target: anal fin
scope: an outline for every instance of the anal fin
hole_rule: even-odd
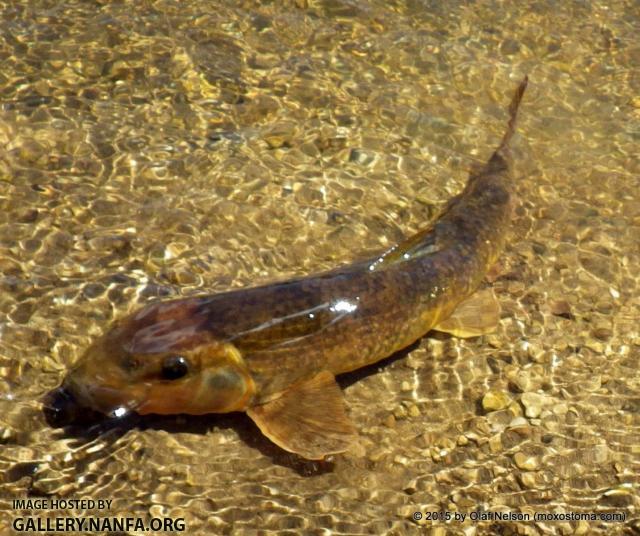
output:
[[[293,385],[278,397],[268,402],[249,408],[246,412],[258,426],[265,436],[282,448],[308,459],[322,459],[328,455],[343,452],[349,448],[356,436],[355,428],[346,414],[342,393],[333,374],[327,371],[322,371],[310,379]]]
[[[445,332],[461,338],[475,337],[492,332],[496,329],[500,316],[500,305],[492,289],[485,289],[475,293],[459,304],[451,316],[441,322],[432,329]]]

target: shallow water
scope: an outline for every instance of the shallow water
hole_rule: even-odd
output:
[[[636,2],[537,2],[521,8],[502,2],[299,2],[256,5],[251,2],[0,2],[0,288],[0,529],[5,530],[19,516],[95,515],[184,518],[189,533],[253,534],[272,529],[293,534],[443,534],[622,534],[640,530],[640,351],[638,282],[640,217],[638,141],[640,137],[640,8]],[[421,227],[463,184],[469,170],[492,154],[505,127],[507,104],[519,80],[528,72],[531,82],[522,106],[515,152],[520,205],[494,288],[503,308],[496,333],[466,340],[430,335],[391,360],[341,379],[349,411],[359,431],[359,447],[326,463],[306,462],[271,445],[244,415],[145,419],[98,434],[49,428],[42,417],[40,397],[59,382],[90,341],[104,332],[112,320],[155,298],[224,290],[324,270],[385,248]],[[624,521],[471,521],[468,514],[477,510],[529,513],[623,513]],[[44,495],[50,498],[114,499],[110,510],[15,511],[12,499]],[[429,521],[426,512],[467,513],[467,520]]]

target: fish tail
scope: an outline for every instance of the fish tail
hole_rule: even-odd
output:
[[[510,117],[507,128],[500,145],[495,153],[501,153],[508,145],[515,131],[518,111],[521,101],[527,87],[528,81],[528,76],[525,76],[520,83],[515,93],[509,106],[509,111]]]

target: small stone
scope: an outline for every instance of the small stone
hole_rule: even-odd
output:
[[[166,260],[168,260],[176,258],[183,254],[186,250],[187,252],[189,248],[188,244],[177,242],[172,242],[166,245],[164,255]]]
[[[414,404],[413,404],[409,406],[408,412],[410,417],[417,417],[421,415],[421,413],[418,407]]]
[[[361,149],[351,149],[349,156],[349,161],[354,162],[361,165],[366,166],[370,165],[375,159],[375,154],[369,153]]]
[[[585,342],[585,346],[598,354],[602,354],[604,352],[605,346],[601,342],[589,339]]]
[[[296,128],[294,124],[289,122],[282,122],[273,125],[264,133],[263,138],[271,149],[275,149],[290,146],[292,141],[296,136]]]
[[[569,409],[567,404],[565,403],[561,403],[557,404],[552,407],[552,411],[555,415],[560,416],[566,415]]]
[[[570,304],[565,300],[556,300],[549,303],[550,310],[553,315],[558,316],[569,319],[573,319],[573,315],[572,313]]]
[[[487,416],[487,421],[491,427],[491,432],[494,433],[502,432],[507,426],[513,417],[509,411],[502,410],[498,411],[490,412]]]
[[[14,442],[17,436],[16,430],[11,427],[0,428],[0,444]]]
[[[596,463],[601,464],[606,464],[609,460],[609,450],[606,444],[595,445],[592,449],[592,456],[589,457]]]
[[[513,417],[517,417],[522,416],[523,412],[521,407],[517,402],[513,401],[512,402],[508,407],[508,410],[512,416]]]
[[[597,338],[604,341],[610,339],[613,333],[610,327],[606,326],[598,326],[592,331],[592,335]]]
[[[526,392],[522,394],[521,401],[525,409],[525,415],[530,418],[536,418],[540,416],[543,406],[549,405],[550,399],[548,396],[530,392]]]
[[[510,382],[512,387],[521,392],[528,392],[535,391],[541,388],[545,377],[544,369],[541,365],[537,364],[536,365],[523,369],[519,367],[514,367],[506,371],[506,375]]]
[[[583,268],[600,280],[607,282],[610,282],[616,280],[614,269],[616,265],[612,264],[609,256],[587,251],[581,251],[578,256],[579,261]]]
[[[511,402],[511,398],[506,392],[502,391],[491,390],[487,392],[484,396],[482,401],[483,409],[486,411],[492,411],[501,410],[507,408]]]
[[[439,440],[438,440],[437,444],[440,448],[445,450],[449,450],[449,451],[454,449],[456,445],[456,443],[450,438],[446,437]]]
[[[514,428],[528,426],[529,424],[527,420],[524,417],[520,416],[515,418],[509,423],[509,428]]]
[[[565,523],[559,523],[555,526],[559,534],[564,535],[571,535],[574,533],[572,528],[570,524],[567,522],[563,522]]]
[[[529,472],[519,474],[519,479],[521,483],[525,488],[532,489],[537,487],[537,482],[536,473]]]
[[[464,446],[468,444],[469,443],[469,439],[465,436],[464,435],[460,435],[459,437],[458,435],[457,442],[456,440],[458,446]]]
[[[448,484],[452,483],[452,475],[450,471],[438,471],[435,475],[435,481],[440,484]]]
[[[500,434],[495,434],[489,441],[489,447],[491,452],[493,453],[497,453],[502,451],[503,450],[503,446],[501,436]]]
[[[389,428],[394,428],[396,425],[396,419],[393,414],[388,414],[384,421],[385,426]]]
[[[588,522],[584,520],[580,520],[577,524],[574,533],[574,535],[579,536],[581,536],[588,533],[589,529],[589,524]]]
[[[401,384],[401,391],[406,392],[411,391],[412,389],[411,384],[407,381],[403,381]]]
[[[410,460],[405,456],[401,455],[398,455],[394,457],[394,463],[406,466],[410,464]]]
[[[536,470],[539,466],[539,462],[537,457],[527,455],[521,452],[517,452],[513,458],[515,463],[518,468],[523,470],[530,471]]]
[[[602,385],[602,377],[598,374],[594,374],[582,382],[577,383],[583,391],[590,392],[594,392],[600,389]]]
[[[520,44],[515,40],[507,38],[502,43],[500,49],[501,53],[508,56],[516,54],[521,50]]]
[[[407,414],[407,409],[403,406],[401,405],[396,408],[393,413],[393,416],[398,420],[405,418],[406,418]]]
[[[608,498],[631,497],[633,496],[633,485],[629,483],[624,483],[610,489],[603,493],[603,496]]]
[[[373,462],[377,462],[381,460],[385,455],[386,453],[385,449],[380,448],[375,450],[369,454],[369,460]]]

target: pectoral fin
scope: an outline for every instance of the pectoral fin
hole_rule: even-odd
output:
[[[275,399],[248,409],[247,413],[258,426],[264,435],[285,450],[295,453],[308,459],[321,459],[328,455],[346,451],[355,438],[355,429],[346,415],[342,393],[331,372],[323,371],[312,378],[294,385]]]
[[[463,338],[479,336],[491,332],[495,330],[499,321],[500,313],[500,305],[492,289],[486,289],[475,293],[458,305],[458,306],[451,316],[434,327],[435,330],[449,333],[455,336]]]

